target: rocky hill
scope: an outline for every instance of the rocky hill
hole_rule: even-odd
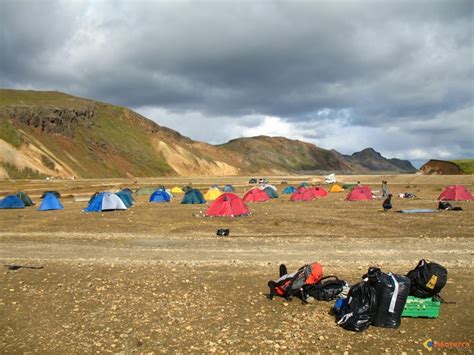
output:
[[[369,171],[362,166],[347,159],[344,156],[332,150],[326,150],[309,143],[296,140],[292,140],[282,137],[256,136],[258,137],[241,138],[232,140],[225,144],[218,146],[220,148],[236,152],[242,152],[246,158],[241,164],[244,170],[251,172],[257,172],[262,170],[271,172],[276,174],[291,171],[295,172],[312,171],[327,171],[352,172],[357,171],[362,172]]]
[[[459,175],[465,173],[457,163],[449,161],[437,160],[430,160],[426,163],[420,167],[420,172],[427,175]]]
[[[126,108],[55,92],[0,90],[0,178],[38,178],[47,176],[91,178],[124,177],[215,175],[264,174],[282,174],[313,171],[365,172],[376,171],[411,172],[413,168],[409,162],[382,158],[380,154],[372,150],[356,153],[352,156],[345,156],[335,151],[322,149],[312,144],[279,137],[256,137],[235,139],[225,144],[216,146],[192,140],[171,129],[161,126]]]
[[[359,152],[354,153],[350,156],[346,156],[346,158],[356,164],[359,164],[370,171],[376,172],[389,171],[404,172],[408,172],[412,173],[417,171],[415,167],[408,161],[394,158],[390,159],[385,158],[378,152],[371,148],[367,148]]]

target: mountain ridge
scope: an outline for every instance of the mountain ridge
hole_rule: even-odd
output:
[[[0,178],[38,178],[48,176],[90,178],[207,175],[280,174],[291,174],[308,171],[333,171],[353,173],[367,173],[372,171],[366,154],[349,158],[333,150],[327,150],[310,143],[281,137],[258,136],[233,139],[224,144],[214,145],[193,140],[172,129],[158,124],[125,107],[112,105],[95,100],[86,99],[59,92],[0,89]],[[375,156],[377,164],[372,162],[373,167],[383,167],[392,172],[411,172],[415,170],[409,162],[396,159],[386,159],[372,149],[371,156]]]

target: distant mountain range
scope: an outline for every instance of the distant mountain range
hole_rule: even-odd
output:
[[[371,148],[350,155],[343,155],[334,150],[326,150],[309,143],[280,137],[261,136],[235,139],[219,146],[195,141],[169,128],[161,126],[129,109],[58,92],[26,91],[2,89],[0,93],[0,178],[41,178],[47,176],[89,178],[211,175],[216,176],[264,174],[291,174],[315,172],[369,173],[376,172],[411,173],[417,171],[408,160],[387,159]]]

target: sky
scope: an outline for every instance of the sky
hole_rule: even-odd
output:
[[[474,1],[468,0],[396,0],[261,1],[239,0],[226,1],[76,0],[0,0],[0,88],[55,90],[129,107],[147,117],[196,140],[219,144],[234,138],[260,135],[281,136],[306,141],[347,155],[371,146],[385,156],[421,162],[431,159],[474,158]]]

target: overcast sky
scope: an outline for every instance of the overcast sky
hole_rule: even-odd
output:
[[[0,87],[60,91],[130,107],[158,123],[177,130],[191,138],[212,143],[223,143],[232,138],[264,134],[299,139],[348,154],[371,146],[386,156],[416,160],[474,157],[474,0],[347,1],[308,1],[146,1],[0,0],[1,59]]]

